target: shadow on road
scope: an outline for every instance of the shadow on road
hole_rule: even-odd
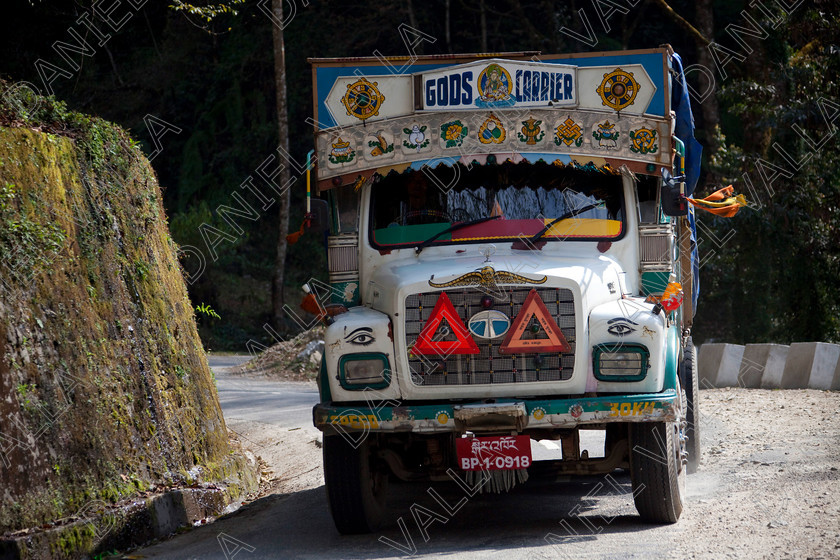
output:
[[[633,509],[629,478],[617,475],[612,484],[604,484],[603,479],[593,478],[585,483],[558,483],[530,482],[506,494],[477,494],[469,498],[458,485],[450,483],[417,484],[392,483],[386,524],[378,533],[367,535],[342,536],[334,529],[323,486],[291,494],[266,496],[209,526],[202,527],[178,538],[143,551],[147,558],[225,558],[220,539],[239,544],[242,559],[267,558],[351,558],[370,559],[432,554],[456,558],[551,558],[576,556],[576,547],[586,547],[591,554],[593,542],[600,546],[614,534],[639,533],[640,553],[656,551],[653,542],[647,544],[644,532],[657,526],[642,523]],[[431,486],[445,504],[439,503],[428,490]]]

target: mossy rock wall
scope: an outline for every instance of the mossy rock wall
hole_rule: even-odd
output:
[[[196,329],[195,320],[162,206],[160,189],[150,164],[123,130],[99,119],[89,119],[81,132],[46,133],[32,126],[0,127],[0,487],[2,491],[0,533],[40,525],[90,509],[92,504],[107,503],[166,486],[237,477],[246,461],[231,451],[214,384]]]

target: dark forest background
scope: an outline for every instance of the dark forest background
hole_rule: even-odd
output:
[[[699,197],[731,182],[754,203],[731,220],[700,215],[701,296],[695,321],[695,339],[737,342],[840,341],[840,160],[835,120],[840,114],[840,18],[836,1],[649,0],[602,2],[444,0],[364,3],[286,0],[285,42],[291,155],[301,162],[312,145],[312,129],[304,120],[312,114],[311,72],[306,57],[369,56],[376,50],[387,55],[409,55],[398,29],[404,23],[436,39],[418,43],[417,54],[531,50],[553,53],[648,48],[670,43],[688,66],[699,63],[711,69],[715,82],[711,88],[700,71],[689,72],[689,80],[698,94],[693,101],[698,138],[705,147]],[[134,14],[117,32],[92,19],[112,37],[101,47],[87,34],[97,53],[77,58],[82,68],[52,82],[55,95],[73,109],[107,118],[130,130],[150,155],[155,149],[143,118],[150,114],[181,129],[161,137],[163,149],[152,162],[163,189],[172,235],[177,244],[205,247],[197,227],[204,222],[230,232],[214,210],[239,191],[257,207],[257,201],[238,187],[276,148],[278,142],[271,22],[254,0],[244,0],[209,21],[192,12],[174,10],[169,2],[124,0],[112,15]],[[201,335],[208,350],[244,350],[247,339],[271,341],[263,327],[271,318],[271,274],[278,232],[276,206],[255,221],[239,220],[246,233],[218,246],[218,258],[189,289],[193,305],[208,304],[221,318],[199,313]],[[73,41],[67,29],[85,30],[76,22],[80,15],[116,5],[116,0],[40,1],[14,0],[5,8],[0,39],[0,75],[12,82],[27,81],[47,94],[34,64],[39,58],[59,66],[68,66],[51,46],[56,41]],[[288,251],[285,282],[288,302],[296,307],[300,285],[309,278],[328,279],[320,241],[306,235]],[[291,230],[297,228],[303,213],[304,184],[299,181],[292,190]],[[587,21],[595,36],[583,42],[560,30],[565,27],[587,36]]]

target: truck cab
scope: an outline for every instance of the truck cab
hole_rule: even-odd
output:
[[[504,491],[534,475],[562,477],[630,470],[636,508],[645,520],[674,523],[682,512],[684,476],[699,465],[699,428],[696,423],[697,367],[690,334],[695,298],[693,219],[686,197],[686,148],[695,145],[678,123],[688,98],[675,93],[685,82],[678,59],[668,47],[652,50],[534,57],[532,53],[422,57],[396,70],[397,59],[311,59],[315,84],[316,192],[328,201],[332,218],[328,239],[329,285],[321,295],[326,317],[325,350],[318,380],[321,402],[313,410],[314,425],[322,431],[326,487],[333,518],[341,533],[370,532],[381,524],[389,480],[444,481],[455,478],[482,491]],[[580,449],[587,430],[602,430],[605,450],[597,458]],[[554,440],[555,457],[536,461],[533,450],[544,440]]]

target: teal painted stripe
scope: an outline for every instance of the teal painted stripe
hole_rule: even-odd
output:
[[[679,327],[673,326],[667,330],[665,374],[664,377],[664,388],[675,391],[677,384],[678,367],[680,350],[680,344]]]
[[[326,360],[322,358],[319,374],[319,380],[318,385],[321,402],[327,402],[331,400],[331,392],[327,373]]]
[[[410,243],[418,243],[435,235],[449,228],[452,224],[448,222],[438,223],[387,227],[373,230],[373,241],[379,245],[394,245]],[[451,241],[451,234],[445,234],[437,239],[441,241]]]
[[[609,411],[614,409],[614,404],[654,403],[653,407],[658,410],[667,408],[674,401],[676,396],[673,385],[661,393],[606,396],[581,399],[577,398],[531,400],[513,399],[497,399],[496,402],[505,403],[524,402],[529,416],[539,407],[547,414],[568,414],[571,406],[580,405],[584,413]],[[331,406],[322,404],[317,407],[318,412],[329,422],[330,417],[339,417],[343,415],[375,415],[379,421],[385,422],[405,419],[411,421],[434,420],[440,412],[446,413],[450,418],[454,417],[454,405],[427,405],[396,407],[385,406],[377,410],[366,406]],[[668,382],[666,374],[666,387]]]

